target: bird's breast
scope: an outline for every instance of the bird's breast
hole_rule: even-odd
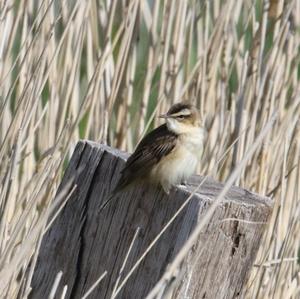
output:
[[[186,149],[186,151],[190,152],[191,154],[195,155],[200,159],[202,155],[203,151],[204,142],[205,136],[205,130],[201,128],[197,128],[188,133],[181,136],[180,136],[179,140],[179,144]]]
[[[170,185],[174,185],[179,183],[184,180],[188,179],[191,175],[195,173],[199,161],[199,157],[191,151],[186,148],[185,146],[181,145],[177,145],[175,149],[168,155],[161,160],[153,169],[151,173],[152,179],[160,182],[167,181]]]
[[[197,166],[202,155],[203,150],[203,146],[205,135],[205,131],[200,128],[198,128],[186,134],[179,135],[176,146],[169,154],[165,156],[155,165],[151,171],[150,176],[153,181],[159,182],[163,185],[175,185],[187,179],[196,172]]]

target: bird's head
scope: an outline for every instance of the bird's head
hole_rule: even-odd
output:
[[[171,107],[167,113],[158,117],[166,119],[166,122],[169,129],[170,130],[177,134],[184,134],[190,131],[201,127],[201,119],[200,114],[196,107],[188,103],[177,103]]]

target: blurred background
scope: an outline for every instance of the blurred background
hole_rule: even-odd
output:
[[[266,230],[256,262],[246,288],[247,298],[300,298],[300,168],[299,164],[300,152],[299,114],[300,108],[300,2],[296,0],[247,0],[243,1],[227,0],[200,1],[196,0],[126,0],[118,1],[102,0],[68,1],[42,0],[12,1],[0,1],[0,294],[6,298],[26,298],[30,290],[30,281],[42,234],[47,222],[47,217],[54,205],[53,199],[65,168],[79,139],[90,139],[131,152],[143,135],[159,124],[157,115],[165,111],[175,102],[187,100],[197,105],[207,126],[208,137],[199,173],[224,181],[243,157],[265,124],[276,113],[276,123],[235,184],[274,199],[274,213]],[[219,161],[228,148],[225,158]]]

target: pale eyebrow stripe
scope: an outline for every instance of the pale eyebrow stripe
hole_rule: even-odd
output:
[[[171,115],[176,117],[177,116],[184,115],[182,116],[187,116],[191,115],[191,113],[188,109],[184,109],[176,113],[175,113]]]

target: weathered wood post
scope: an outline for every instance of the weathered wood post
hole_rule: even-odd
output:
[[[119,282],[121,281],[157,235],[186,199],[190,192],[183,189],[177,189],[167,197],[162,190],[147,186],[137,187],[127,191],[99,214],[99,208],[116,182],[120,170],[127,155],[106,146],[90,142],[83,141],[78,143],[66,172],[61,186],[64,186],[77,169],[82,169],[75,179],[77,188],[56,220],[43,239],[32,283],[31,299],[47,298],[59,270],[63,272],[55,297],[60,298],[64,287],[68,286],[65,298],[81,298],[105,270],[107,274],[88,298],[110,298],[137,228],[139,232],[131,249]],[[272,209],[272,203],[269,199],[258,196],[243,189],[233,187],[215,211],[211,220],[200,235],[197,243],[191,251],[182,266],[183,273],[174,290],[172,298],[241,298],[243,286],[254,261],[265,226]],[[205,212],[222,188],[222,184],[209,179],[201,187],[199,191],[164,233],[133,274],[116,298],[140,299],[145,298],[157,282],[183,245]],[[196,175],[189,185],[198,184],[201,178]],[[238,220],[223,221],[231,217]],[[258,223],[249,225],[249,221]],[[193,190],[190,185],[187,190]]]

